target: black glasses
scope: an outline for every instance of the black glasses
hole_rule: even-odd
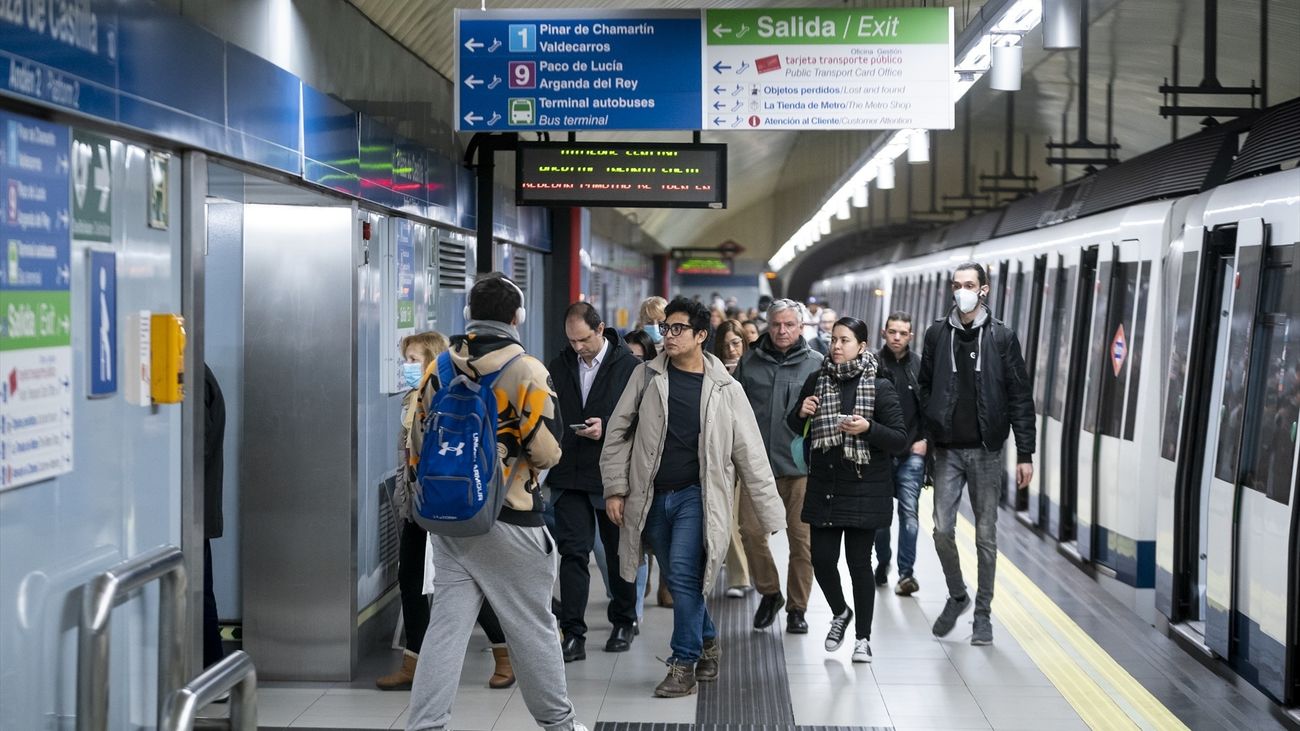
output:
[[[686,323],[675,323],[670,325],[666,323],[660,323],[659,328],[661,335],[666,336],[671,335],[675,337],[679,336],[692,329],[690,324]]]

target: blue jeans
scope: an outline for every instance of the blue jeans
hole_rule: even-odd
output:
[[[893,458],[894,470],[895,496],[898,500],[899,532],[898,561],[898,575],[900,580],[912,575],[916,556],[916,544],[919,531],[918,512],[919,496],[925,469],[925,457],[909,453],[906,458]],[[888,564],[892,558],[889,529],[876,530],[874,545],[877,561],[880,565]]]
[[[672,653],[670,660],[680,663],[693,664],[700,659],[704,641],[716,638],[716,630],[705,605],[703,590],[704,550],[704,520],[701,489],[698,485],[670,492],[656,492],[644,526],[643,535],[659,558],[674,605],[673,631],[670,642]]]
[[[910,453],[905,459],[895,459],[895,492],[899,522],[898,573],[900,579],[912,576],[916,555],[916,548],[919,531],[918,512],[919,497],[925,470],[925,456]]]

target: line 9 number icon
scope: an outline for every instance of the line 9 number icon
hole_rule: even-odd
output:
[[[509,88],[516,89],[531,89],[537,86],[536,74],[536,61],[512,61],[508,63]]]

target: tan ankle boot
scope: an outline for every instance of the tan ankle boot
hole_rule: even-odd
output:
[[[417,665],[418,656],[404,651],[402,663],[399,669],[389,675],[381,677],[376,680],[376,686],[382,690],[410,690],[411,688]]]
[[[503,647],[495,647],[491,649],[495,660],[495,670],[489,681],[489,687],[495,689],[509,688],[515,684],[515,679],[507,648]]]
[[[657,599],[659,606],[669,608],[673,608],[673,598],[661,574],[658,590]]]

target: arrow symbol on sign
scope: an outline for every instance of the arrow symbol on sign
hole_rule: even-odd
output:
[[[492,43],[488,50],[489,54],[490,53],[494,52],[501,47],[501,43],[498,39],[494,38]]]
[[[494,111],[490,119],[487,121],[487,125],[492,126],[501,119],[501,115]]]
[[[474,114],[473,112],[468,112],[463,118],[467,124],[472,125],[483,120],[483,118],[479,115]]]
[[[712,121],[714,125],[719,127],[723,125],[724,121],[723,119],[719,117],[714,117],[716,118]]]
[[[720,74],[725,70],[729,70],[733,68],[733,67],[729,65],[724,65],[720,60],[712,67],[716,72]]]
[[[719,111],[727,105],[723,102],[719,101],[713,104],[714,109]]]
[[[487,82],[483,81],[485,80],[476,79],[472,74],[463,81],[471,90],[477,85],[481,85]]]
[[[720,38],[725,34],[729,34],[733,31],[730,27],[725,27],[720,23],[714,27],[713,31],[716,37]]]
[[[470,38],[464,45],[465,49],[466,48],[472,53],[476,51],[476,49],[480,49],[484,47],[484,44],[480,42],[476,42],[474,38]]]
[[[720,95],[724,93],[727,90],[719,85],[714,87],[713,92]]]
[[[60,172],[67,172],[70,166],[69,159],[66,155],[59,155],[57,162],[57,165]]]
[[[502,81],[501,77],[494,74],[492,81],[488,84],[486,88],[490,90],[496,88]]]
[[[70,281],[70,273],[68,267],[61,264],[58,268],[58,277],[59,281],[65,283]]]
[[[59,221],[61,225],[65,228],[67,228],[69,223],[69,213],[65,210],[61,210],[57,215]]]

